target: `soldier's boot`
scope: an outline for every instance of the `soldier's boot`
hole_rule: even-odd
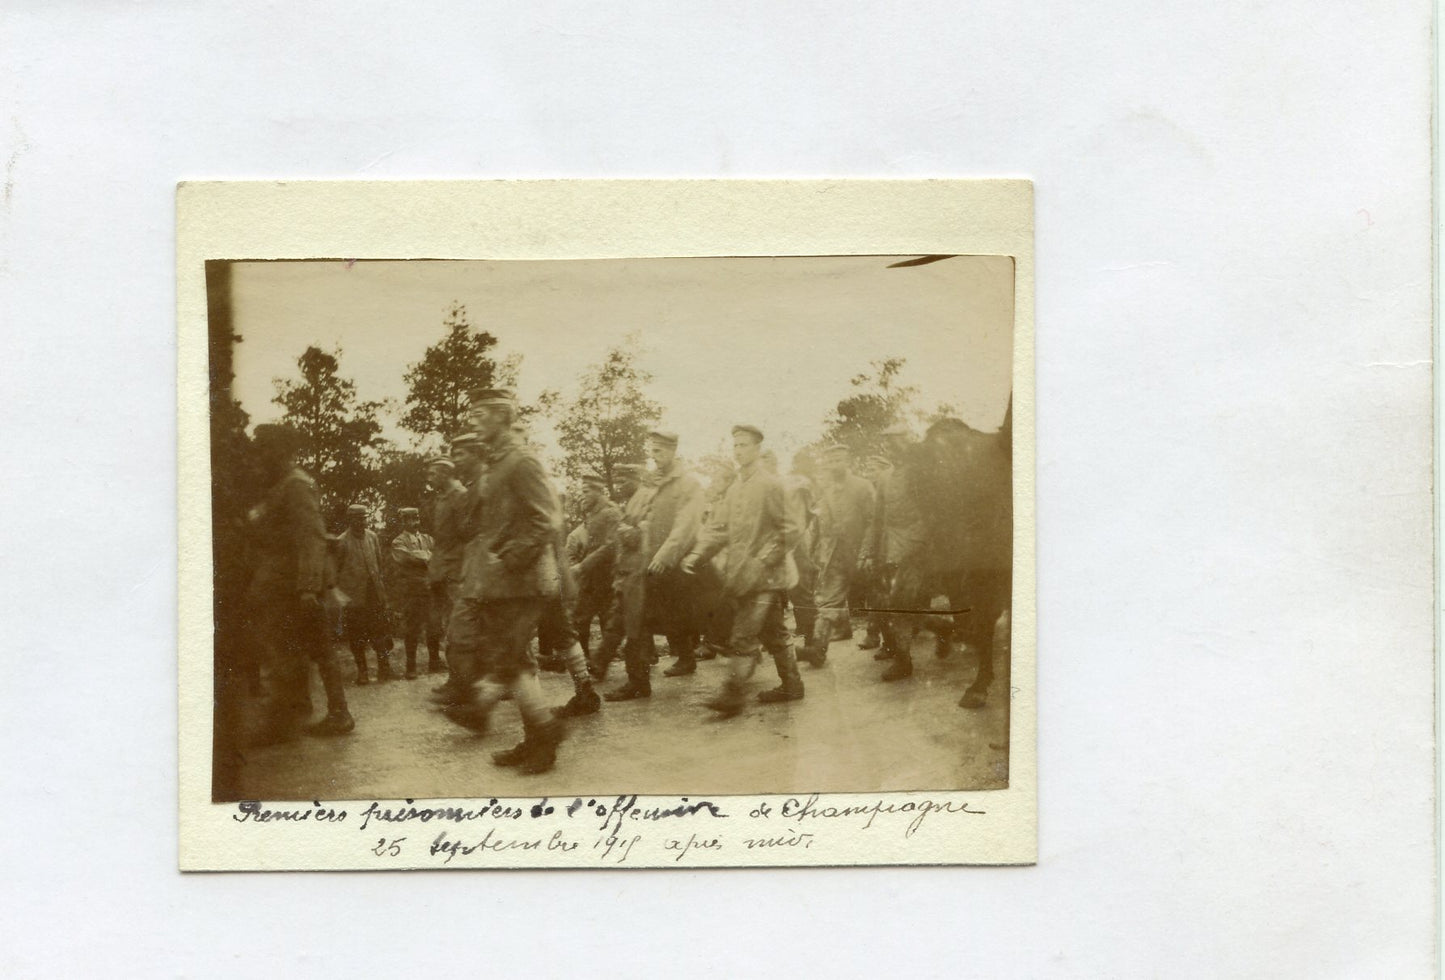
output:
[[[732,718],[742,711],[746,703],[746,693],[742,680],[735,676],[731,675],[714,697],[705,702],[705,706],[725,718]]]
[[[618,702],[651,697],[650,683],[638,683],[630,679],[622,686],[606,693],[603,697],[610,702]]]
[[[323,718],[306,726],[306,732],[310,735],[320,737],[338,736],[347,734],[355,729],[355,721],[348,711],[343,708],[340,712],[330,712]]]
[[[378,661],[377,678],[378,682],[388,681],[397,679],[397,675],[392,670],[390,659],[390,650],[386,652],[379,652],[377,657]]]
[[[675,677],[693,674],[696,670],[695,648],[694,641],[690,639],[681,639],[677,641],[675,652],[677,656],[673,664],[663,672],[665,676]],[[669,646],[673,645],[670,640]]]
[[[881,676],[881,680],[891,682],[912,676],[914,668],[910,653],[900,650],[894,658],[892,663]]]
[[[651,656],[656,650],[650,642],[646,644],[629,638],[624,651],[627,665],[628,680],[623,686],[607,693],[604,697],[607,701],[617,702],[650,697],[651,691],[650,686]]]
[[[613,637],[604,635],[602,644],[596,654],[589,657],[589,672],[594,680],[599,682],[605,680],[608,674],[611,664],[616,657],[619,644]]]
[[[352,653],[356,667],[356,683],[359,687],[369,684],[367,659],[364,649],[360,651],[353,649]]]
[[[531,748],[518,767],[520,772],[525,775],[536,775],[550,771],[555,765],[558,747],[565,736],[565,730],[561,722],[556,719],[537,724],[530,735]]]
[[[804,690],[794,655],[790,643],[770,652],[781,681],[780,685],[772,690],[761,692],[758,696],[758,700],[763,703],[776,703],[800,700],[804,697]]]
[[[701,640],[694,653],[694,657],[695,661],[706,661],[714,659],[720,654],[720,648],[709,640]]]
[[[427,641],[428,650],[427,673],[437,673],[441,672],[445,669],[443,661],[440,655],[440,650],[441,642],[439,637],[429,637]]]
[[[408,680],[414,680],[417,676],[417,640],[405,641],[405,672],[404,677]]]
[[[489,726],[491,706],[473,701],[450,703],[442,708],[442,713],[452,722],[477,734],[485,734]]]
[[[878,649],[881,645],[882,640],[879,632],[874,626],[870,625],[867,629],[864,639],[858,643],[859,650],[865,650]]]
[[[814,631],[797,652],[797,660],[808,663],[815,668],[820,668],[826,663],[828,647],[834,634],[834,623],[828,615],[820,615],[816,622]]]
[[[570,700],[564,705],[553,709],[553,714],[558,718],[577,717],[593,714],[599,711],[601,706],[601,699],[589,682],[584,688],[579,688]]]

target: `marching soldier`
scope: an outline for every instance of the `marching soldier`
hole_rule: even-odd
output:
[[[814,563],[817,570],[814,589],[818,623],[811,639],[797,656],[818,668],[825,662],[830,641],[839,627],[846,627],[848,620],[848,597],[852,588],[860,550],[869,536],[875,504],[873,486],[849,471],[850,455],[846,445],[832,444],[822,454],[825,476],[818,494],[816,539],[814,549]]]
[[[257,425],[253,438],[264,478],[271,486],[263,502],[250,513],[256,559],[246,596],[271,664],[271,699],[258,743],[267,744],[292,740],[311,712],[309,662],[317,663],[327,700],[327,716],[305,729],[312,735],[342,735],[354,730],[321,599],[330,586],[326,538],[314,480],[294,463],[300,440],[294,431],[279,425]]]
[[[479,645],[480,626],[475,619],[476,607],[461,602],[461,584],[470,543],[476,535],[483,507],[484,444],[477,432],[465,430],[452,439],[451,452],[456,476],[463,486],[463,493],[452,496],[448,506],[446,539],[456,548],[454,577],[450,591],[454,597],[449,611],[446,639],[448,679],[432,691],[431,699],[445,706],[466,695],[471,686],[479,680],[483,672],[482,652]]]
[[[654,464],[653,491],[643,527],[641,555],[645,568],[643,629],[650,641],[646,644],[634,644],[628,662],[628,684],[607,694],[609,700],[617,701],[650,696],[651,635],[664,633],[676,662],[663,672],[671,678],[696,671],[695,650],[699,634],[692,578],[683,574],[679,566],[696,538],[703,505],[702,486],[677,457],[678,435],[654,429],[646,438],[646,452]]]
[[[875,458],[873,468],[880,485],[875,528],[864,548],[859,564],[865,573],[877,571],[886,590],[885,611],[881,616],[882,648],[874,659],[893,661],[881,678],[889,682],[913,675],[911,649],[919,615],[911,610],[923,611],[926,571],[927,534],[917,495],[917,476],[911,431],[902,423],[888,427],[884,432],[888,456]]]
[[[607,499],[605,481],[599,475],[589,474],[582,478],[582,521],[574,532],[579,539],[575,553],[575,561],[569,556],[577,586],[577,599],[573,615],[573,624],[585,653],[590,654],[590,634],[593,620],[604,621],[611,599],[613,570],[616,557],[615,539],[617,527],[621,520],[621,510]]]
[[[377,682],[394,679],[389,659],[394,644],[390,628],[388,602],[381,570],[381,551],[377,535],[368,528],[366,508],[360,504],[351,504],[347,512],[348,528],[336,543],[338,554],[338,587],[350,598],[343,614],[343,635],[351,650],[356,664],[358,685],[368,684],[368,667],[365,649],[368,643],[377,654]]]
[[[466,488],[456,475],[456,467],[453,459],[439,454],[428,461],[427,481],[435,494],[432,507],[433,547],[427,570],[427,578],[430,597],[430,635],[440,638],[447,635],[451,607],[455,601],[460,574],[462,550],[465,543],[459,522]],[[429,646],[428,673],[435,673],[442,669],[439,644]]]
[[[766,704],[799,700],[805,695],[782,613],[787,591],[797,582],[797,572],[791,554],[799,540],[799,529],[786,502],[782,483],[758,464],[762,432],[752,425],[736,425],[733,429],[733,454],[739,468],[738,476],[682,565],[684,572],[693,573],[699,565],[726,547],[725,587],[737,604],[731,641],[736,666],[723,689],[707,706],[727,718],[737,714],[745,704],[746,684],[757,668],[762,648],[772,655],[781,682],[777,688],[759,693],[758,700]]]
[[[417,508],[406,507],[398,510],[403,529],[392,541],[391,554],[403,620],[403,640],[405,652],[405,678],[410,681],[417,677],[417,647],[424,631],[430,660],[438,659],[440,637],[432,627],[428,572],[433,550],[433,537],[420,530],[420,514]]]
[[[642,646],[651,663],[651,635],[643,633],[644,565],[641,554],[642,528],[655,490],[645,479],[643,468],[635,464],[622,464],[613,468],[619,480],[618,493],[623,505],[621,517],[608,546],[614,554],[611,600],[604,620],[602,644],[591,665],[591,672],[598,681],[604,679],[620,648],[625,652],[636,644]]]
[[[555,538],[558,502],[542,465],[511,429],[516,419],[516,400],[509,390],[485,389],[471,392],[470,422],[486,447],[488,457],[476,535],[467,546],[458,611],[467,610],[466,620],[476,628],[476,639],[486,661],[486,673],[478,692],[469,678],[456,702],[444,709],[449,720],[479,733],[486,731],[493,708],[508,692],[520,711],[525,735],[521,743],[492,757],[497,766],[514,766],[531,775],[552,769],[563,729],[543,703],[530,641],[537,630],[545,603],[560,593]]]

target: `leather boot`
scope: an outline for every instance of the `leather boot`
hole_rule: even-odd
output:
[[[367,660],[366,655],[364,651],[359,652],[353,651],[353,655],[356,667],[356,684],[359,686],[366,686],[369,682]]]
[[[390,651],[378,654],[378,660],[377,681],[380,682],[397,679],[397,676],[393,673],[390,662]]]
[[[416,644],[415,642],[406,643],[405,652],[405,679],[410,680],[416,679],[417,675],[417,667]]]
[[[330,712],[322,719],[305,727],[307,734],[320,737],[336,736],[348,734],[355,728],[354,720],[344,706],[340,712]]]
[[[664,675],[670,677],[684,676],[694,673],[696,669],[695,650],[694,641],[689,638],[682,638],[674,644],[671,640],[668,645],[677,655],[674,663],[664,671]]]
[[[553,720],[537,725],[531,735],[532,746],[525,759],[520,762],[519,771],[526,775],[537,775],[551,770],[555,764],[557,749],[565,734],[561,721]]]
[[[891,664],[881,677],[883,681],[894,681],[913,676],[913,665],[910,654],[899,653]]]
[[[820,634],[815,632],[814,638],[797,651],[797,660],[808,663],[815,668],[821,668],[826,663],[830,629]]]
[[[443,661],[436,651],[438,648],[436,644],[429,645],[429,655],[427,669],[427,673],[440,673],[444,668]]]
[[[791,645],[785,645],[775,650],[770,651],[781,682],[779,686],[773,690],[761,692],[758,697],[759,702],[774,703],[801,700],[805,693]]]
[[[442,709],[444,716],[454,723],[478,734],[483,734],[488,730],[490,709],[472,701],[467,702],[450,704]]]
[[[553,709],[554,716],[563,718],[568,717],[577,717],[593,714],[600,710],[601,699],[590,684],[577,690],[573,697],[564,705]]]
[[[603,696],[607,701],[612,702],[628,701],[629,700],[650,698],[650,684],[642,685],[630,680],[621,687],[608,692]]]
[[[881,642],[881,637],[877,631],[869,629],[865,635],[864,639],[857,645],[860,650],[867,650],[880,648]]]
[[[329,655],[322,658],[318,664],[318,668],[326,698],[328,715],[343,715],[349,717],[348,708],[344,691],[344,684],[340,668],[334,655]]]
[[[741,712],[746,703],[745,691],[741,681],[734,677],[730,677],[719,692],[704,705],[724,718],[731,718]]]

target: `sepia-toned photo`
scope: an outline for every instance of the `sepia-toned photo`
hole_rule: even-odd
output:
[[[780,797],[784,813],[818,810],[831,796],[1005,791],[1010,785],[1015,468],[1013,446],[1017,265],[1012,255],[887,253],[546,259],[208,258],[205,263],[213,698],[209,802],[234,806],[236,820],[322,820],[333,801],[406,800],[399,813],[431,815],[415,801],[534,799],[603,814],[614,800],[665,797],[679,814],[730,797]]]

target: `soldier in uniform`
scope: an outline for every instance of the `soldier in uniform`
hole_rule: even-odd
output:
[[[474,619],[475,607],[461,603],[461,582],[468,546],[476,534],[483,507],[484,444],[476,431],[464,430],[452,440],[451,457],[462,492],[449,494],[444,525],[439,525],[439,535],[445,543],[437,546],[451,548],[455,564],[447,569],[448,592],[452,596],[446,635],[446,658],[449,674],[447,681],[433,689],[431,700],[445,705],[464,695],[483,673],[482,653],[478,645],[480,628]]]
[[[446,455],[438,455],[428,461],[427,481],[435,494],[432,505],[433,547],[427,570],[427,578],[430,597],[430,634],[438,638],[447,636],[451,607],[455,601],[460,572],[462,551],[465,541],[461,536],[459,521],[462,502],[466,495],[466,487],[457,479],[455,462]],[[443,669],[438,645],[429,645],[428,673],[434,673]]]
[[[727,549],[724,584],[736,607],[731,644],[734,655],[734,670],[722,690],[707,705],[725,717],[736,715],[745,704],[746,684],[756,670],[763,647],[772,655],[780,680],[779,687],[759,693],[758,700],[766,704],[799,700],[805,695],[782,613],[787,591],[797,582],[797,571],[791,555],[799,540],[799,528],[785,500],[784,488],[778,478],[767,473],[757,462],[763,433],[752,425],[733,426],[734,457],[739,467],[738,476],[682,565],[689,574],[723,548]]]
[[[430,660],[438,659],[440,642],[438,633],[432,628],[428,572],[433,550],[433,537],[421,531],[419,509],[409,507],[398,510],[403,529],[391,542],[391,555],[403,621],[403,641],[405,653],[405,678],[410,681],[417,677],[417,647],[424,631]]]
[[[469,422],[485,444],[488,458],[476,535],[467,546],[459,605],[468,610],[467,620],[477,628],[477,640],[487,667],[478,692],[469,678],[457,702],[444,708],[447,718],[471,730],[484,733],[496,703],[509,693],[520,711],[525,735],[521,743],[492,757],[496,765],[517,767],[526,774],[542,773],[552,769],[563,729],[543,702],[530,645],[546,602],[560,593],[556,553],[557,498],[541,463],[512,430],[517,410],[514,395],[506,390],[484,389],[471,392]]]
[[[323,595],[330,587],[326,537],[314,481],[294,463],[300,440],[294,431],[280,425],[258,425],[253,438],[263,475],[270,488],[263,502],[251,511],[250,521],[256,559],[246,596],[271,664],[271,698],[258,742],[264,744],[292,740],[311,712],[309,663],[316,662],[327,698],[327,716],[305,729],[313,735],[342,735],[354,729],[322,602]]]
[[[585,653],[590,655],[590,636],[593,620],[604,621],[611,601],[613,571],[616,555],[615,540],[617,527],[621,520],[621,510],[606,497],[606,483],[600,475],[588,474],[582,478],[582,521],[574,533],[579,539],[574,553],[569,547],[569,559],[577,586],[577,599],[573,615],[573,624]]]
[[[860,550],[870,534],[875,504],[873,487],[868,481],[849,472],[850,454],[846,446],[834,443],[823,451],[824,476],[818,493],[817,514],[817,531],[814,548],[814,563],[816,568],[815,593],[818,623],[811,639],[797,656],[815,667],[821,667],[826,660],[829,643],[838,629],[848,623],[848,597],[851,592]]]
[[[338,556],[338,587],[349,599],[342,620],[343,636],[350,648],[356,665],[358,686],[368,684],[368,667],[365,649],[368,643],[377,654],[377,678],[378,682],[394,679],[389,659],[393,646],[387,595],[382,578],[381,551],[377,535],[367,527],[367,510],[360,504],[351,504],[347,512],[348,528],[335,544]]]
[[[894,681],[913,675],[911,648],[920,613],[924,608],[927,568],[926,555],[927,533],[919,503],[916,453],[910,429],[897,423],[884,431],[887,456],[875,458],[872,466],[880,486],[874,532],[864,545],[859,567],[866,573],[877,572],[887,592],[885,611],[881,616],[882,647],[874,659],[893,661],[882,676],[883,681]]]
[[[657,429],[647,434],[646,451],[655,467],[652,477],[653,492],[642,530],[641,556],[645,569],[643,629],[648,638],[646,645],[633,643],[627,663],[628,683],[606,696],[615,701],[650,696],[651,638],[656,632],[665,635],[675,662],[663,672],[671,678],[696,671],[695,650],[699,634],[692,577],[683,574],[679,566],[696,538],[704,502],[701,484],[677,457],[678,435]]]
[[[644,566],[640,553],[642,529],[653,494],[653,487],[645,478],[643,468],[635,464],[620,464],[613,469],[619,480],[618,493],[623,505],[621,517],[608,546],[613,553],[612,593],[604,623],[601,648],[592,659],[591,672],[596,680],[604,679],[619,650],[625,650],[634,645],[644,645],[650,660],[651,637],[643,633]]]
[[[769,449],[760,453],[760,462],[771,475],[778,476],[784,487],[785,501],[800,530],[798,544],[792,554],[798,573],[798,581],[789,591],[787,599],[793,613],[796,634],[806,645],[811,644],[817,615],[814,592],[816,569],[812,556],[816,529],[815,492],[810,474],[811,462],[805,451],[795,455],[791,474],[780,477],[776,455]]]

